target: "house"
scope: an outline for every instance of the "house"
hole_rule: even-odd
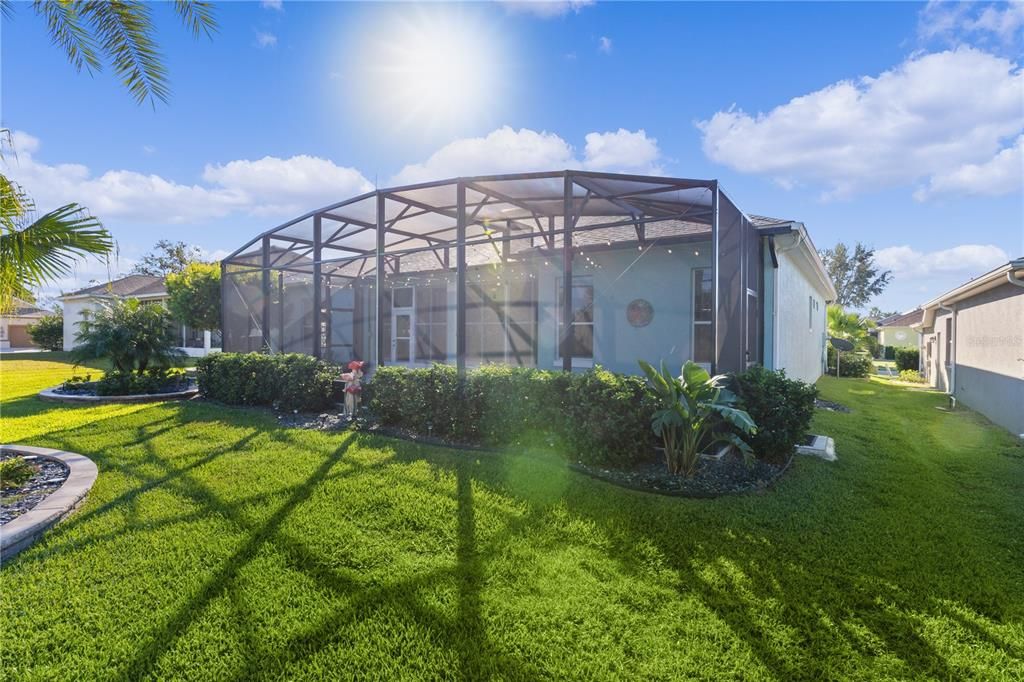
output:
[[[28,328],[47,315],[51,315],[52,311],[39,308],[21,299],[14,298],[13,307],[10,314],[0,316],[0,350],[31,348],[36,346],[28,332]]]
[[[878,321],[876,329],[879,345],[883,347],[900,348],[918,348],[920,343],[918,328],[912,326],[921,322],[922,312],[919,307],[911,311],[886,317]]]
[[[317,209],[259,235],[222,261],[222,313],[225,351],[305,352],[340,364],[356,357],[377,364],[423,366],[439,361],[462,368],[488,363],[570,370],[599,365],[617,372],[638,373],[638,359],[677,366],[690,358],[715,371],[737,371],[756,363],[787,369],[791,376],[812,382],[821,375],[825,364],[826,306],[836,294],[804,226],[798,222],[744,214],[715,181],[575,171],[545,172],[460,178],[378,190]]]
[[[84,313],[98,308],[102,300],[109,299],[137,299],[143,303],[165,303],[168,298],[164,277],[145,275],[130,275],[59,296],[64,308],[64,350],[71,350],[76,344],[76,336],[78,332],[78,323],[82,321]],[[191,356],[202,356],[219,349],[220,341],[220,333],[216,331],[192,329],[185,324],[175,325],[180,327],[181,350]]]
[[[921,333],[922,368],[930,385],[951,395],[955,401],[982,413],[994,422],[1024,437],[1024,257],[1007,263],[935,298],[922,306],[922,320],[916,327]]]

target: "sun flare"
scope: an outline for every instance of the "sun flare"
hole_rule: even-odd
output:
[[[497,35],[475,16],[449,8],[438,7],[416,10],[406,7],[402,12],[393,11],[357,44],[352,77],[359,100],[350,105],[362,107],[378,125],[434,129],[460,127],[475,122],[494,99],[502,76],[498,56],[503,52]]]

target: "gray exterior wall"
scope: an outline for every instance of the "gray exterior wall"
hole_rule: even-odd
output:
[[[957,308],[955,360],[956,364],[955,395],[960,402],[986,415],[989,419],[1016,434],[1024,434],[1024,289],[1007,283],[958,304]]]

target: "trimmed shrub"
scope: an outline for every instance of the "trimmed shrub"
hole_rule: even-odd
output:
[[[100,396],[121,395],[135,395],[171,392],[187,389],[188,383],[182,370],[169,369],[146,370],[142,375],[138,373],[113,371],[105,374],[95,385],[95,394]]]
[[[572,460],[613,465],[625,465],[651,456],[654,439],[649,425],[654,409],[639,378],[618,375],[599,368],[576,374],[492,365],[469,371],[461,383],[453,366],[436,365],[421,370],[387,366],[378,368],[367,388],[369,407],[381,423],[455,441],[496,446],[553,446],[563,450]]]
[[[774,371],[756,365],[736,377],[737,390],[741,403],[757,425],[756,435],[742,437],[749,442],[758,458],[774,462],[785,462],[807,432],[814,412],[818,392],[815,386],[801,381],[786,378],[784,370]]]
[[[895,360],[896,347],[892,346],[884,346],[884,359],[890,361]]]
[[[910,383],[924,383],[925,379],[917,369],[910,369],[908,370],[901,370],[899,373],[899,380]]]
[[[337,372],[325,362],[305,354],[216,353],[199,359],[197,369],[200,394],[209,399],[233,405],[262,405],[291,410],[319,410],[332,403],[332,381]]]
[[[38,322],[29,326],[27,332],[35,344],[44,350],[59,351],[63,349],[63,314],[54,314],[40,318]]]
[[[850,352],[846,352],[841,354],[840,363],[840,377],[865,377],[870,375],[873,371],[874,366],[871,358],[867,356]],[[834,377],[836,372],[836,357],[833,351],[829,356],[829,373]]]
[[[919,350],[914,348],[900,348],[895,350],[895,358],[897,369],[901,371],[906,370],[919,370]]]

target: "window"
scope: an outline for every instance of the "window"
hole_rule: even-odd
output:
[[[696,363],[710,365],[714,360],[713,305],[714,300],[713,291],[712,270],[708,268],[698,268],[693,270],[693,358]]]
[[[480,272],[476,282],[467,284],[466,331],[466,345],[467,361],[474,364],[505,363],[520,366],[534,366],[536,362],[536,280],[503,280],[499,277]]]
[[[572,317],[571,328],[568,340],[571,358],[593,359],[594,333],[594,319],[593,315],[594,299],[593,283],[589,277],[574,278],[571,295]],[[563,282],[558,280],[557,330],[557,356],[560,360],[563,356],[563,340],[566,339],[562,312],[565,299]]]

